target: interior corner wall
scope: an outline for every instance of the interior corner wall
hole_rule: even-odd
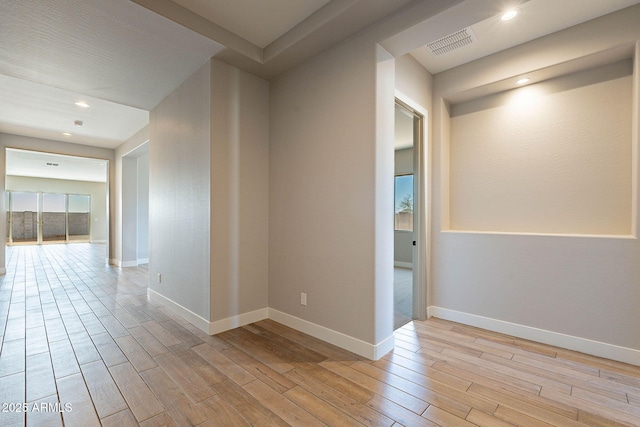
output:
[[[636,6],[533,41],[528,43],[436,75],[434,79],[434,203],[442,208],[434,210],[432,264],[432,314],[443,317],[631,363],[640,364],[640,336],[637,329],[640,319],[637,303],[640,299],[640,244],[636,236],[611,237],[448,231],[447,217],[449,172],[450,126],[450,110],[447,103],[448,96],[569,60],[636,42],[640,37],[640,29],[634,24],[640,17],[640,7]],[[638,131],[632,137],[633,192],[632,199],[637,203]],[[633,97],[635,101],[632,126],[637,130],[638,112],[638,56],[635,57]]]
[[[207,62],[154,108],[150,113],[149,180],[149,249],[152,256],[149,263],[150,293],[159,296],[167,303],[202,322],[210,321],[210,222],[211,190],[210,185],[211,155],[210,132],[211,102],[211,64]]]
[[[6,160],[5,149],[12,148],[66,155],[108,160],[109,164],[109,181],[108,186],[109,208],[109,235],[108,242],[109,252],[105,259],[112,259],[115,254],[115,238],[116,234],[115,219],[115,191],[116,187],[115,170],[115,150],[84,145],[9,134],[0,133],[0,186],[2,193],[0,207],[4,207],[0,211],[0,233],[6,237],[6,212],[4,192],[5,188]],[[5,242],[3,238],[0,247],[0,268],[5,267]]]
[[[269,272],[268,235],[269,211],[269,82],[217,60],[211,59],[211,228],[210,233],[211,251],[210,258],[211,272],[210,319],[215,323],[212,332],[236,326],[265,317],[268,304],[268,276]]]
[[[376,197],[376,136],[376,44],[361,37],[329,51],[271,81],[270,117],[269,232],[269,307],[300,323],[336,332],[368,344],[376,344],[376,298],[384,298],[385,294],[376,294]],[[388,181],[391,191],[388,202],[388,217],[391,225],[393,204],[393,133],[391,129],[387,156],[389,160]],[[392,275],[392,253],[383,267]],[[391,87],[389,119],[393,117],[393,87]],[[392,229],[389,225],[387,246],[392,249]],[[307,305],[300,305],[301,293],[307,293]],[[387,332],[392,333],[392,317],[388,318]],[[386,80],[393,86],[393,70]],[[392,289],[392,281],[386,285]]]

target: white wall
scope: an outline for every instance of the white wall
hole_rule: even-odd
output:
[[[219,323],[214,325],[215,331],[242,323],[244,319],[252,320],[248,312],[263,317],[268,305],[268,234],[269,212],[268,206],[269,176],[269,84],[264,80],[214,59],[211,63],[212,102],[211,107],[211,237],[211,320]],[[262,314],[254,312],[262,310]]]
[[[110,259],[114,257],[115,227],[115,187],[115,150],[108,149],[36,138],[0,133],[0,188],[4,193],[5,185],[5,171],[6,167],[5,148],[14,148],[58,154],[101,159],[109,161],[109,183],[108,187],[109,197],[109,253],[106,258]],[[5,198],[3,193],[0,202],[0,235],[6,235],[6,221]],[[5,252],[4,248],[5,244],[3,240],[0,246],[0,271],[4,271],[5,265]]]
[[[393,61],[385,61],[384,52],[376,51],[374,43],[365,39],[355,39],[285,74],[271,83],[271,103],[269,217],[269,307],[301,321],[299,324],[331,330],[374,347],[392,335],[393,232],[391,226],[393,219]],[[308,306],[299,304],[302,291],[308,295]],[[382,56],[377,64],[377,54]]]
[[[150,256],[149,269],[151,290],[206,320],[210,320],[210,220],[211,190],[210,181],[211,159],[210,129],[211,103],[210,63],[207,62],[150,112],[149,183],[149,244]],[[158,273],[162,275],[161,283],[156,282]]]
[[[556,64],[635,42],[640,38],[640,7],[634,7],[531,42],[436,75],[434,79],[434,137],[433,188],[435,209],[433,219],[432,313],[439,316],[640,365],[640,336],[637,328],[640,318],[637,302],[640,298],[640,245],[636,237],[602,237],[538,235],[510,233],[449,232],[449,183],[455,182],[450,170],[452,121],[446,101],[459,94],[503,80],[507,81],[535,70],[546,70]],[[632,150],[627,159],[631,161],[631,175],[623,173],[630,181],[633,231],[637,228],[638,154],[638,123],[639,57],[637,46],[633,77]],[[583,137],[580,129],[566,129],[568,139],[579,140]],[[597,178],[604,172],[594,165],[588,169]],[[515,162],[515,153],[511,167],[516,169],[523,164],[521,159]],[[541,179],[546,177],[529,169],[527,173]],[[584,167],[571,164],[569,172]],[[607,170],[602,178],[609,179]]]
[[[106,194],[106,183],[68,180],[38,178],[6,175],[5,189],[9,191],[42,192],[74,194],[91,195],[91,213],[90,217],[91,229],[91,242],[106,242],[107,238],[107,217]]]

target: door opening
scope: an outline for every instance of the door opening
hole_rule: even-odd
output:
[[[423,167],[423,137],[424,115],[400,99],[396,99],[395,112],[395,188],[394,225],[394,330],[415,319],[422,320],[426,318],[426,310],[423,249],[426,244],[422,236],[424,231]]]
[[[5,152],[5,208],[6,222],[5,245],[84,242],[104,244],[106,255],[109,251],[109,193],[108,160],[40,152],[6,147]]]

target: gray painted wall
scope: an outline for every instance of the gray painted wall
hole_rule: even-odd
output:
[[[268,307],[268,237],[269,143],[268,139],[269,119],[269,86],[266,81],[217,60],[211,60],[212,101],[211,108],[211,240],[211,321],[217,321]]]
[[[150,123],[151,137],[149,156],[149,244],[151,289],[210,322],[220,321],[268,307],[268,182],[269,176],[268,119],[268,82],[216,60],[211,60],[164,100],[152,111]],[[162,283],[156,281],[158,274],[162,274]]]
[[[375,44],[366,39],[356,39],[289,72],[271,83],[270,159],[269,306],[293,316],[373,344],[378,343],[392,334],[393,224],[393,127],[389,120],[376,120],[393,116],[393,61],[390,69],[377,62]],[[308,306],[300,305],[300,292],[308,293]],[[386,86],[376,86],[384,78]],[[382,105],[386,110],[379,111],[377,105]],[[385,130],[376,126],[389,126]]]
[[[208,62],[150,112],[149,185],[149,248],[152,255],[149,262],[150,288],[206,320],[210,320],[210,217],[211,195],[210,177],[211,165],[210,125],[211,115],[211,68]],[[157,274],[162,274],[162,283],[157,283]]]

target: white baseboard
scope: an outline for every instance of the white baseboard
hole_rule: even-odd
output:
[[[149,262],[149,258],[142,258],[137,260],[137,265],[146,264],[150,263]]]
[[[408,262],[394,261],[394,267],[406,268],[411,269],[413,268],[413,263]]]
[[[336,331],[293,316],[269,307],[268,311],[270,319],[282,324],[349,351],[371,360],[377,360],[393,349],[394,345],[394,338],[393,334],[388,337],[379,343],[374,345]]]
[[[105,240],[91,240],[90,243],[97,244],[104,244],[108,242]]]
[[[394,348],[394,338],[393,334],[380,342],[374,345],[344,334],[271,308],[264,308],[212,322],[207,320],[155,291],[148,289],[147,294],[149,299],[162,305],[185,319],[204,332],[213,335],[268,318],[297,330],[371,360],[378,360]]]
[[[559,347],[635,365],[640,367],[640,350],[633,349],[587,339],[513,323],[434,306],[430,306],[428,310],[428,315],[443,319],[481,328]]]
[[[5,275],[6,273],[6,268],[2,267],[1,269],[0,267],[0,275]]]
[[[210,322],[199,315],[193,312],[170,299],[153,290],[148,287],[147,294],[149,300],[160,304],[179,315],[205,333],[209,333],[209,328]]]

